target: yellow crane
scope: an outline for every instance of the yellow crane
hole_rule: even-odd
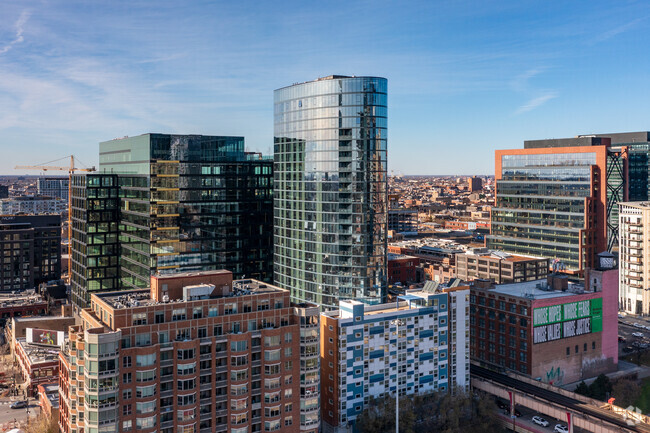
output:
[[[92,172],[96,171],[95,167],[83,168],[75,167],[75,158],[73,154],[62,158],[37,165],[16,166],[15,169],[32,169],[46,171],[68,171],[68,204],[67,221],[68,243],[68,279],[71,272],[71,245],[72,223],[71,207],[72,205],[72,176],[76,171],[85,172]],[[54,166],[46,165],[69,158],[71,163],[68,167],[64,166]]]

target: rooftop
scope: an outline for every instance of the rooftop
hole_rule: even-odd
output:
[[[16,340],[30,360],[30,364],[42,363],[56,361],[60,350],[60,346],[40,345],[27,342],[25,338],[20,338]]]
[[[473,255],[492,258],[505,260],[514,262],[519,261],[538,260],[542,260],[545,258],[533,256],[518,255],[510,254],[505,252],[493,250],[489,250],[488,248],[475,248],[463,253],[469,255]]]
[[[245,279],[241,280],[234,280],[231,287],[228,286],[217,288],[213,285],[207,284],[198,284],[184,287],[186,294],[184,299],[168,299],[164,296],[161,302],[151,298],[151,293],[149,289],[129,291],[120,291],[94,295],[115,309],[119,309],[178,303],[184,303],[198,300],[211,299],[230,298],[247,295],[257,295],[266,293],[283,292],[287,290],[259,281],[250,279]],[[196,273],[191,273],[190,276],[196,276]]]
[[[506,295],[526,298],[531,299],[545,299],[565,297],[586,293],[584,285],[571,282],[568,282],[568,287],[566,291],[558,290],[552,290],[548,285],[545,279],[538,280],[507,284],[494,285],[490,292],[498,293]]]

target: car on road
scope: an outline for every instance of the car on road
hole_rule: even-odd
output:
[[[10,406],[11,409],[17,409],[26,408],[27,406],[27,401],[17,401],[13,403]]]
[[[620,334],[618,337],[618,341],[621,342],[626,342],[626,338],[624,336],[620,336]]]
[[[497,399],[496,402],[497,406],[501,409],[506,409],[510,406],[507,404],[503,401],[499,399]]]
[[[635,323],[632,324],[633,327],[640,328],[644,328],[644,325],[635,322]]]
[[[531,421],[538,425],[545,427],[549,426],[549,422],[543,418],[539,416],[533,416]]]
[[[626,347],[623,347],[622,351],[626,353],[629,353],[634,351],[634,348],[629,346],[624,346]]]
[[[556,424],[554,428],[554,432],[559,433],[569,433],[568,427],[562,424]]]
[[[639,338],[643,338],[644,336],[644,334],[640,332],[636,332],[632,333],[632,336]]]

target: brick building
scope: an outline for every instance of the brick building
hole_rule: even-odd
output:
[[[534,257],[513,255],[505,253],[489,250],[485,248],[474,249],[465,253],[456,255],[456,276],[466,281],[470,281],[476,279],[489,279],[498,284],[514,283],[541,279],[547,276],[549,268],[549,259]]]
[[[130,431],[173,433],[244,432],[275,431],[316,433],[319,429],[319,383],[318,308],[310,305],[292,305],[288,291],[254,280],[233,281],[231,272],[217,271],[152,278],[151,290],[91,294],[90,308],[81,310],[81,325],[70,328],[68,344],[60,356],[60,428],[66,433],[77,431]]]
[[[546,280],[530,281],[521,283],[494,285],[488,280],[475,280],[471,288],[470,346],[473,361],[486,365],[513,370],[544,382],[558,385],[567,384],[616,370],[618,361],[617,323],[617,269],[595,270],[589,269],[584,284],[570,283],[566,275],[550,275]]]
[[[406,284],[416,281],[416,269],[420,261],[417,257],[387,253],[388,265],[388,280],[389,284],[401,283]]]

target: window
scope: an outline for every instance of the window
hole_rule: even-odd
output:
[[[132,428],[132,420],[126,420],[128,421],[123,421],[122,426],[122,431],[130,431]]]
[[[155,316],[155,323],[157,324],[164,323],[164,312],[156,312],[154,318]]]
[[[130,356],[124,356],[122,359],[122,366],[125,367],[131,367],[132,363],[131,358]]]
[[[155,427],[156,423],[156,416],[150,416],[152,417],[142,418],[136,418],[136,425],[137,429],[149,429]]]
[[[264,357],[265,361],[276,361],[280,360],[281,353],[280,349],[275,349],[277,350],[265,350],[264,353]]]
[[[123,380],[122,380],[124,384],[132,383],[131,382],[131,374],[130,372],[128,373],[124,373],[123,376]]]
[[[142,382],[151,381],[156,379],[156,371],[155,369],[153,370],[141,371],[137,371],[136,374],[136,382]]]
[[[566,355],[569,356],[570,354],[570,349],[568,346],[566,349]]]
[[[146,325],[147,323],[147,315],[146,311],[141,313],[134,313],[132,316],[132,325],[135,326],[142,325]]]
[[[172,312],[172,321],[175,321],[186,320],[186,309],[184,308],[181,308],[177,309],[173,309]]]
[[[153,397],[156,393],[156,385],[151,385],[149,386],[140,387],[140,386],[136,387],[136,397],[139,398]]]
[[[154,401],[146,402],[136,402],[136,413],[139,414],[144,414],[154,412],[156,409],[156,400],[152,400]]]
[[[201,307],[194,307],[193,310],[193,319],[198,319],[203,318],[203,308]]]
[[[195,404],[196,398],[195,399],[196,395],[194,392],[193,394],[183,395],[179,395],[177,399],[177,404],[180,406],[184,406],[192,404]]]
[[[177,374],[180,375],[185,375],[194,374],[196,370],[196,362],[192,362],[194,363],[186,364],[178,364],[177,367]]]
[[[179,360],[194,359],[195,357],[195,349],[179,349],[177,352],[177,359]]]
[[[285,337],[284,339],[285,343],[291,343],[292,341],[292,334],[290,333],[285,333]]]
[[[264,339],[264,346],[267,347],[274,347],[280,345],[280,337],[281,336],[278,335],[274,336],[265,336]]]
[[[153,354],[141,355],[137,355],[136,358],[136,366],[150,366],[155,364],[156,362],[156,355],[154,352]],[[130,366],[130,361],[129,364]]]
[[[144,333],[142,334],[136,334],[135,339],[135,343],[136,347],[139,347],[151,345],[151,334],[149,333]]]
[[[595,341],[592,341],[592,350],[595,350],[596,349],[596,345]]]
[[[236,352],[243,351],[247,350],[248,347],[246,339],[242,341],[231,341],[231,351]]]
[[[129,389],[122,391],[122,398],[123,400],[127,400],[131,399],[132,395],[132,391]]]
[[[130,415],[132,412],[132,408],[131,404],[127,404],[122,406],[123,408],[123,415]]]

